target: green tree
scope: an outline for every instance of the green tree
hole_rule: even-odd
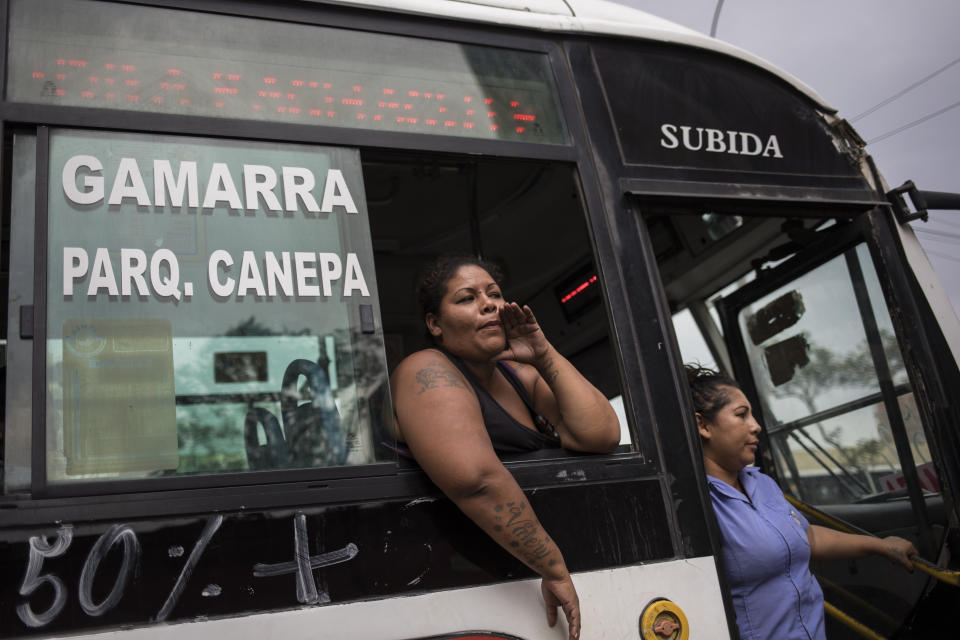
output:
[[[869,346],[865,340],[849,351],[840,353],[824,347],[811,345],[808,351],[809,362],[795,370],[793,377],[782,385],[769,387],[770,394],[777,398],[795,398],[802,402],[811,415],[818,413],[822,409],[818,400],[825,391],[839,387],[860,387],[865,394],[878,390],[878,378]],[[884,455],[884,445],[878,438],[862,438],[849,447],[841,443],[842,425],[828,430],[820,421],[811,426],[817,429],[820,439],[836,452],[838,460],[851,475],[859,478],[871,491],[875,488],[868,471],[872,466],[889,461]],[[880,330],[881,341],[893,381],[905,380],[906,372],[902,356],[893,333],[887,330]]]

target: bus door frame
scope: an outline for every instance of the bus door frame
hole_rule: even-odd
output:
[[[937,406],[948,401],[943,385],[936,380],[937,362],[923,324],[922,312],[914,289],[909,286],[910,275],[896,233],[889,225],[896,223],[887,207],[876,207],[840,229],[824,229],[824,239],[797,254],[785,263],[762,273],[759,278],[716,302],[723,333],[730,355],[734,375],[743,387],[761,424],[765,422],[743,337],[737,322],[737,315],[746,305],[783,286],[830,260],[844,254],[862,242],[867,246],[891,317],[898,344],[903,355],[909,380],[923,418],[924,433],[941,480],[942,495],[949,513],[955,518],[957,505],[951,491],[958,462],[952,451],[943,451]],[[901,467],[919,535],[921,555],[931,559],[937,558],[931,524],[904,423],[897,407],[896,397],[869,299],[864,296],[865,288],[861,273],[858,281],[859,262],[848,259],[848,267],[856,263],[851,272],[858,308],[866,333]],[[765,473],[779,479],[771,452],[769,439],[765,431],[761,435],[765,445],[761,450],[760,464]]]

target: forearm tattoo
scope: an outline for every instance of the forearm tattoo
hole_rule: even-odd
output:
[[[549,557],[554,554],[552,541],[543,529],[532,513],[527,514],[528,505],[524,503],[507,502],[506,504],[499,504],[494,507],[496,523],[493,527],[494,531],[499,533],[506,532],[511,538],[508,543],[532,568],[539,569],[556,565],[557,559]]]
[[[545,380],[550,384],[554,383],[559,375],[559,370],[556,366],[552,357],[544,365],[542,374]]]
[[[418,395],[428,390],[444,387],[455,387],[466,388],[457,373],[438,362],[429,362],[427,366],[416,373],[416,379],[422,386],[418,392]]]

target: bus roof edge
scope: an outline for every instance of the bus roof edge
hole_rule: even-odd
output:
[[[837,112],[814,89],[788,72],[761,57],[731,44],[646,12],[606,0],[311,0],[320,3],[377,8],[396,12],[489,23],[547,31],[617,36],[663,42],[707,50],[742,60],[775,75],[817,104],[821,109],[832,114]]]

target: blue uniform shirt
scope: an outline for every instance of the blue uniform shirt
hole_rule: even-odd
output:
[[[774,481],[754,467],[746,467],[740,471],[739,477],[746,495],[721,480],[708,476],[710,495],[722,535],[722,558],[742,640],[825,640],[823,592],[809,570],[810,548],[806,533],[809,522],[788,503]]]

